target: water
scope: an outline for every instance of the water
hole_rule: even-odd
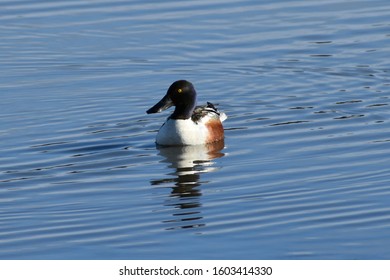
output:
[[[273,1],[266,3],[255,1],[177,1],[153,2],[137,1],[0,1],[0,137],[0,259],[386,259],[390,258],[390,137],[389,108],[390,4],[386,0],[362,1]],[[154,139],[158,129],[169,113],[146,115],[145,111],[163,96],[171,82],[186,78],[195,84],[201,104],[207,101],[219,104],[219,109],[227,113],[225,142],[215,146],[160,149],[155,146]]]

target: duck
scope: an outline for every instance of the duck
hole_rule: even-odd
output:
[[[222,122],[227,119],[227,115],[216,108],[213,104],[209,102],[205,105],[201,106],[197,106],[197,93],[192,83],[186,80],[178,80],[171,84],[167,91],[166,95],[152,107],[145,112],[149,114],[159,113],[173,106],[175,107],[174,111],[167,119],[160,128],[156,136],[156,144],[163,146],[178,146],[203,145],[224,140],[224,130]]]

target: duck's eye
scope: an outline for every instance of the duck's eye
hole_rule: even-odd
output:
[[[180,88],[178,89],[178,93],[182,93],[183,90]]]

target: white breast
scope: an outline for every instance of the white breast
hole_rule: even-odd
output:
[[[182,120],[180,119],[176,120],[172,119],[168,119],[163,125],[160,129],[157,135],[156,139],[156,143],[160,145],[171,145],[169,146],[178,145],[196,145],[205,144],[207,137],[207,129],[203,122],[194,123],[191,119]]]

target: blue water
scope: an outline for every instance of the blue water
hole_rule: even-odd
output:
[[[390,40],[390,3],[384,0],[304,1],[173,1],[155,2],[114,0],[84,1],[0,1],[0,259],[390,259],[390,253]],[[158,129],[170,112],[148,115],[144,112],[163,96],[171,83],[179,79],[188,79],[196,86],[199,103],[212,102],[228,115],[225,125],[225,142],[210,147],[157,148],[153,142]]]

